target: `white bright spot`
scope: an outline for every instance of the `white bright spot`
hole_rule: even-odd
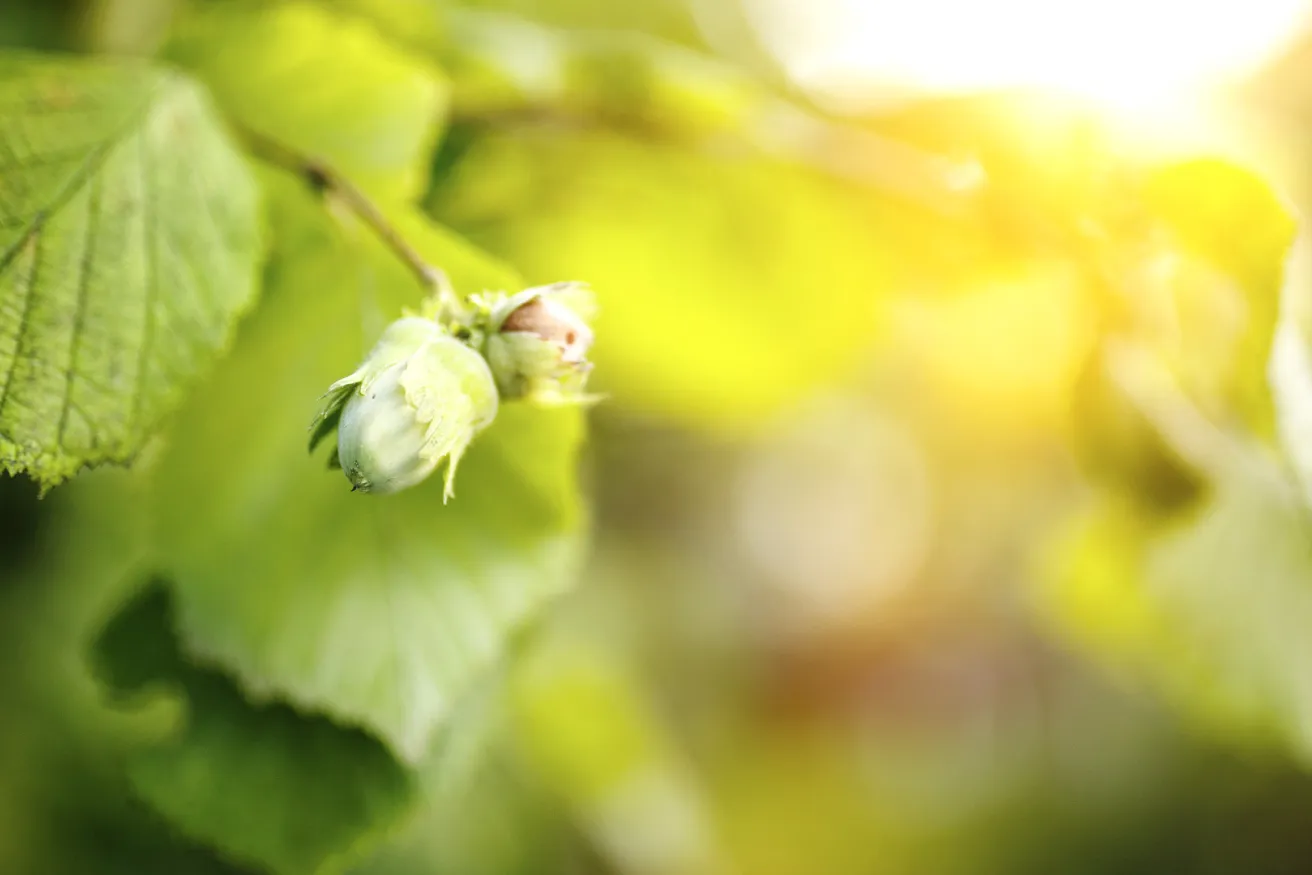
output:
[[[755,568],[770,606],[778,609],[778,618],[790,629],[801,632],[869,615],[911,584],[924,563],[931,538],[932,516],[929,464],[916,438],[903,423],[839,398],[818,399],[793,412],[790,424],[745,459],[736,479],[732,508],[734,532],[745,559]]]
[[[747,0],[750,18],[767,47],[780,59],[795,82],[821,100],[838,104],[869,103],[872,96],[954,93],[1003,88],[1035,88],[1085,98],[1118,109],[1145,109],[1236,81],[1293,39],[1306,24],[1307,0],[1067,0]]]

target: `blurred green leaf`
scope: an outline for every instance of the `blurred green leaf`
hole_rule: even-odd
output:
[[[1147,678],[1198,710],[1209,713],[1227,710],[1213,703],[1223,698],[1208,679],[1208,668],[1187,631],[1176,624],[1145,579],[1144,571],[1157,529],[1153,519],[1145,515],[1143,507],[1106,494],[1066,521],[1049,549],[1049,573],[1038,598],[1041,611],[1067,644],[1114,669],[1125,681]]]
[[[1115,497],[1103,496],[1062,547],[1050,603],[1070,638],[1161,685],[1177,702],[1232,738],[1279,743],[1305,762],[1312,762],[1312,687],[1303,668],[1310,656],[1305,631],[1312,622],[1312,520],[1295,474],[1305,474],[1312,373],[1299,317],[1309,264],[1305,241],[1286,258],[1295,231],[1292,216],[1264,181],[1243,169],[1220,161],[1194,161],[1159,169],[1145,181],[1145,208],[1166,231],[1165,251],[1127,292],[1137,309],[1131,331],[1105,349],[1107,384],[1144,448],[1196,481],[1191,504],[1130,505],[1128,499],[1146,486],[1142,477],[1124,483]],[[1289,466],[1267,445],[1273,407]],[[1277,328],[1283,280],[1286,312]]]
[[[1312,656],[1305,631],[1312,622],[1312,522],[1291,470],[1264,445],[1248,435],[1215,423],[1185,394],[1177,377],[1148,351],[1122,348],[1112,361],[1112,376],[1166,449],[1200,478],[1203,497],[1172,513],[1127,502],[1124,495],[1103,496],[1060,546],[1047,602],[1069,638],[1085,645],[1090,651],[1158,684],[1186,709],[1234,739],[1268,743],[1276,741],[1304,762],[1312,762],[1312,686],[1303,667]],[[1299,386],[1284,383],[1285,396]]]
[[[382,34],[418,52],[428,53],[439,50],[447,41],[449,5],[445,0],[320,0],[321,4],[372,23]]]
[[[884,275],[867,214],[839,187],[782,164],[757,160],[738,160],[649,145],[604,132],[525,132],[491,135],[475,143],[433,203],[437,216],[521,267],[532,280],[582,276],[594,287],[600,301],[594,385],[612,395],[613,403],[703,426],[731,429],[751,428],[826,380],[834,379],[851,368],[869,341]]]
[[[25,472],[50,487],[88,465],[129,460],[193,381],[227,344],[234,321],[255,297],[255,264],[259,251],[256,191],[244,165],[218,127],[204,96],[186,78],[139,64],[79,61],[8,53],[0,61],[0,287],[0,471]]]
[[[1187,256],[1210,265],[1232,281],[1229,285],[1207,279],[1201,271],[1178,273],[1175,281],[1194,284],[1180,293],[1196,295],[1192,313],[1178,300],[1179,330],[1191,332],[1195,359],[1212,362],[1210,370],[1220,375],[1215,392],[1247,427],[1264,437],[1272,434],[1273,420],[1267,381],[1267,366],[1277,319],[1285,256],[1294,238],[1296,224],[1291,209],[1259,175],[1234,163],[1213,159],[1196,159],[1159,168],[1148,177],[1143,192],[1147,208],[1169,228],[1174,242]],[[1231,322],[1218,333],[1218,323]]]
[[[1312,541],[1306,515],[1276,470],[1258,474],[1236,470],[1215,485],[1214,495],[1194,512],[1163,528],[1154,527],[1122,505],[1105,501],[1080,522],[1061,554],[1061,569],[1047,598],[1068,639],[1127,673],[1152,680],[1178,704],[1233,740],[1261,743],[1278,742],[1304,762],[1312,762],[1312,684],[1304,668],[1311,655],[1305,630],[1312,621],[1312,593],[1305,584],[1312,578]]]
[[[368,23],[306,2],[270,3],[212,4],[183,21],[167,50],[167,56],[191,70],[209,86],[220,106],[241,124],[301,152],[331,162],[337,170],[357,184],[385,198],[400,199],[417,196],[425,186],[429,156],[434,147],[446,109],[446,87],[440,72],[431,64],[384,40]]]
[[[1105,228],[1101,261],[1096,264],[1104,283],[1104,341],[1087,365],[1075,399],[1075,440],[1081,456],[1098,482],[1170,510],[1176,500],[1187,500],[1196,490],[1198,477],[1186,469],[1151,423],[1149,412],[1106,375],[1108,349],[1127,342],[1149,353],[1171,376],[1172,390],[1218,428],[1267,440],[1273,436],[1275,419],[1267,373],[1276,329],[1284,261],[1294,227],[1292,215],[1265,181],[1241,167],[1216,159],[1168,164],[1145,172],[1135,191],[1138,202],[1126,209],[1138,218]]]
[[[517,17],[521,16],[538,23],[573,31],[591,30],[621,34],[642,33],[686,43],[701,44],[694,12],[681,0],[647,0],[641,3],[615,3],[608,0],[473,0],[461,3],[460,7]]]
[[[1269,302],[1262,312],[1273,316],[1275,292],[1280,281],[1283,258],[1294,238],[1296,227],[1291,208],[1260,175],[1247,168],[1222,159],[1200,158],[1167,165],[1152,173],[1145,185],[1145,199],[1149,209],[1169,224],[1184,247],[1195,254],[1217,264],[1229,274],[1249,284]]]
[[[1108,353],[1100,348],[1089,356],[1072,391],[1070,402],[1072,440],[1074,449],[1086,475],[1099,485],[1129,500],[1161,513],[1182,509],[1199,496],[1205,486],[1205,478],[1189,468],[1110,374]]]
[[[394,496],[353,495],[341,472],[325,470],[324,458],[305,455],[307,430],[320,395],[333,380],[352,371],[387,322],[418,302],[423,290],[373,239],[344,232],[304,192],[281,190],[275,211],[284,235],[268,273],[268,302],[246,326],[226,366],[183,412],[155,474],[158,561],[177,583],[180,628],[185,650],[231,669],[248,692],[283,696],[295,704],[374,731],[407,761],[419,760],[456,700],[502,654],[506,637],[573,581],[583,517],[573,471],[583,425],[579,412],[504,404],[494,425],[476,439],[461,466],[455,499],[444,505],[440,477]],[[446,267],[461,291],[502,288],[514,277],[416,216],[396,211],[412,242],[434,263]]]
[[[137,752],[129,767],[136,790],[188,836],[212,844],[240,861],[258,863],[277,873],[313,873],[338,868],[398,821],[415,800],[416,781],[377,740],[358,730],[343,728],[324,718],[301,714],[281,703],[248,703],[226,675],[187,663],[174,633],[169,591],[158,582],[144,590],[117,613],[96,642],[95,652],[103,680],[118,697],[135,697],[160,686],[185,699],[185,726],[174,736]]]
[[[1233,711],[1260,726],[1267,723],[1283,734],[1302,760],[1312,762],[1312,680],[1303,668],[1312,654],[1306,630],[1312,622],[1312,592],[1306,585],[1312,577],[1312,541],[1306,516],[1280,470],[1271,468],[1266,476],[1239,473],[1216,485],[1216,497],[1178,529],[1167,533],[1149,558],[1147,577],[1164,611],[1187,632],[1194,658],[1207,670],[1196,687],[1203,695],[1229,699]]]

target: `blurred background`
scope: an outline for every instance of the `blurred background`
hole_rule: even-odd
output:
[[[1312,572],[1302,516],[1270,506],[1214,460],[1218,441],[1281,461],[1281,407],[1266,380],[1294,214],[1311,198],[1306,157],[1312,130],[1312,6],[1301,0],[1100,0],[630,0],[324,0],[435,60],[449,79],[448,117],[423,205],[433,216],[536,281],[586,279],[601,297],[594,386],[609,397],[593,411],[584,475],[593,503],[592,558],[585,578],[522,643],[463,768],[387,846],[351,870],[359,875],[549,873],[801,875],[1000,875],[1312,872],[1312,831]],[[127,474],[96,471],[40,500],[26,480],[0,480],[0,872],[245,872],[179,837],[133,798],[116,759],[135,724],[105,707],[84,665],[87,642],[127,588],[140,527]],[[0,43],[26,49],[171,55],[197,3],[180,0],[3,0]]]

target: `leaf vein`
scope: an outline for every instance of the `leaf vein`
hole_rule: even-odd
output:
[[[146,277],[146,287],[144,297],[144,312],[141,347],[134,382],[132,415],[130,420],[134,426],[139,425],[142,415],[143,399],[146,389],[145,372],[154,341],[155,323],[155,301],[158,285],[158,243],[154,225],[156,220],[154,192],[151,186],[149,152],[144,131],[137,136],[139,169],[142,188],[141,216],[142,220],[142,243]]]
[[[80,155],[84,155],[88,152],[87,144],[81,143],[72,147],[33,154],[21,155],[10,149],[9,153],[13,160],[0,162],[0,171],[11,173],[15,171],[28,171],[70,160]],[[91,149],[103,147],[104,143]],[[4,137],[0,141],[5,141]]]
[[[47,215],[52,216],[60,210],[87,179],[100,169],[115,144],[142,119],[157,98],[153,89],[144,99],[142,106],[137,113],[131,114],[120,131],[89,151],[86,159],[69,177],[46,209],[34,214],[23,234],[0,255],[0,275],[7,270],[34,229]]]
[[[24,295],[24,304],[16,337],[13,355],[9,365],[3,390],[0,390],[0,419],[10,398],[10,390],[19,361],[22,356],[23,346],[29,326],[35,287],[38,276],[42,253],[41,247],[43,222],[39,221],[33,224],[23,240],[21,246],[31,245],[32,249],[32,267],[28,274]]]
[[[96,225],[100,217],[100,202],[102,187],[100,178],[96,176],[90,180],[90,185],[83,253],[80,265],[77,302],[71,331],[69,361],[66,369],[64,391],[56,437],[56,445],[63,450],[65,432],[72,399],[72,388],[76,373],[80,342],[82,338],[87,296],[97,231]]]

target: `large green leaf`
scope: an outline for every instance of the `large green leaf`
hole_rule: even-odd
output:
[[[213,4],[184,20],[168,49],[169,57],[186,67],[209,86],[220,106],[241,124],[307,155],[327,160],[354,182],[382,196],[400,198],[417,195],[426,181],[428,162],[446,110],[445,84],[437,68],[387,42],[364,21],[337,15],[310,2]]]
[[[1185,504],[1146,507],[1105,492],[1062,544],[1047,601],[1067,635],[1093,653],[1155,683],[1189,711],[1232,738],[1278,743],[1306,763],[1312,763],[1312,683],[1305,669],[1312,652],[1306,631],[1312,624],[1312,523],[1296,474],[1308,474],[1306,439],[1312,380],[1305,345],[1295,324],[1290,320],[1277,332],[1272,379],[1281,434],[1292,467],[1262,442],[1210,420],[1182,387],[1183,380],[1146,349],[1121,345],[1110,360],[1112,376],[1153,434],[1206,487]],[[1307,275],[1296,271],[1290,277],[1297,282]]]
[[[358,730],[343,728],[322,717],[301,714],[281,703],[249,703],[225,674],[189,664],[178,649],[168,589],[154,583],[121,609],[97,639],[95,653],[102,678],[116,696],[136,698],[160,686],[185,699],[185,725],[171,737],[137,751],[129,770],[137,791],[187,835],[214,845],[238,861],[258,863],[278,873],[313,873],[365,849],[371,839],[396,822],[415,801],[417,781],[377,740]]]
[[[0,259],[0,471],[24,471],[49,486],[90,464],[125,461],[134,455],[161,418],[227,343],[233,323],[253,299],[259,244],[256,189],[242,161],[219,128],[201,91],[180,75],[137,64],[68,60],[7,54],[0,57]]]
[[[514,403],[502,405],[496,424],[475,440],[456,477],[456,498],[444,505],[440,476],[394,497],[353,494],[341,473],[306,455],[306,428],[327,385],[350,371],[403,304],[417,305],[422,290],[369,236],[345,234],[301,191],[283,191],[276,220],[285,233],[268,274],[268,302],[248,324],[224,369],[184,412],[156,472],[159,567],[176,580],[183,647],[233,670],[247,690],[257,695],[274,694],[377,733],[408,761],[420,758],[458,696],[498,657],[508,634],[572,581],[582,516],[573,473],[583,420],[575,410],[541,410]],[[514,286],[513,276],[415,215],[394,212],[408,236],[434,263],[447,267],[462,292]]]
[[[1165,164],[1145,172],[1124,199],[1130,219],[1106,225],[1116,243],[1103,252],[1097,265],[1105,280],[1099,316],[1103,335],[1075,390],[1074,440],[1089,474],[1102,486],[1110,486],[1165,511],[1193,499],[1204,478],[1183,465],[1168,440],[1155,432],[1150,415],[1106,374],[1116,347],[1129,343],[1150,354],[1171,377],[1174,392],[1218,428],[1270,439],[1274,430],[1274,407],[1266,373],[1275,335],[1284,257],[1295,229],[1293,215],[1264,180],[1243,168],[1217,159]]]

